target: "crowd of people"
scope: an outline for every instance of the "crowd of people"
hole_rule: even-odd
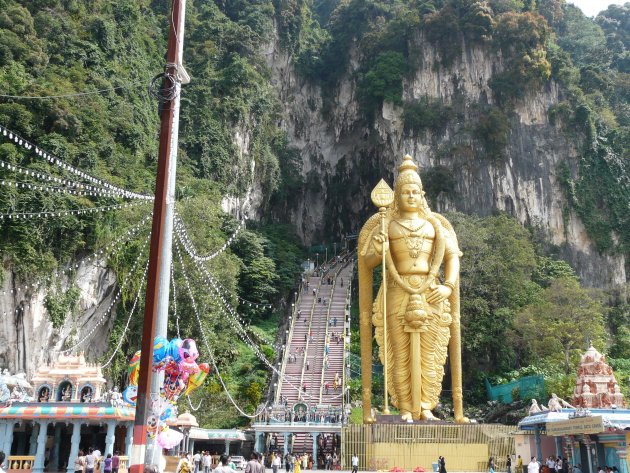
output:
[[[84,450],[79,450],[77,457],[74,460],[74,466],[73,468],[75,473],[94,473],[94,471],[100,467],[100,471],[106,473],[118,473],[120,465],[120,451],[115,451],[113,455],[111,453],[104,456],[101,454],[100,450],[90,447],[86,454]]]

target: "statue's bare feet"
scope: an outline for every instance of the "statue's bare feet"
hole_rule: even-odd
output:
[[[459,417],[455,417],[455,422],[458,424],[465,424],[470,423],[470,419],[464,416],[457,416]]]
[[[431,421],[435,421],[440,420],[434,416],[431,411],[427,409],[423,409],[421,414],[421,418],[422,420]]]
[[[413,421],[411,412],[406,411],[401,411],[401,419],[406,422],[411,422]]]

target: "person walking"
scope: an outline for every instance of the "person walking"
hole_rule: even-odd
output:
[[[493,457],[490,457],[488,463],[488,465],[489,473],[495,473],[495,465]]]
[[[201,456],[199,452],[198,451],[193,455],[194,469],[194,473],[200,473],[201,461]]]
[[[208,451],[204,451],[202,460],[202,464],[204,473],[211,473],[212,471],[212,459]]]
[[[104,459],[103,464],[104,462],[104,467],[103,469],[104,473],[112,473],[112,454],[107,454],[107,457]]]
[[[359,459],[356,453],[354,453],[351,459],[351,461],[352,473],[358,473]]]
[[[245,467],[245,473],[264,473],[265,470],[259,460],[260,460],[259,456],[257,452],[251,452],[250,459]]]
[[[440,473],[447,473],[446,467],[445,464],[445,458],[442,456],[440,456],[438,460],[439,472]]]
[[[517,460],[517,464],[516,473],[525,473],[525,471],[523,469],[523,460],[521,456],[519,455],[518,454]]]
[[[540,465],[536,459],[536,458],[532,456],[530,461],[527,467],[527,473],[539,473]]]
[[[272,462],[272,473],[278,473],[278,471],[281,465],[281,460],[280,455],[274,455],[271,464]]]
[[[507,461],[506,462],[507,468],[506,472],[508,473],[512,473],[511,470],[511,465],[512,463],[511,456],[508,455],[507,457]]]
[[[77,473],[83,473],[85,465],[85,458],[83,450],[79,450],[77,457],[74,460],[74,472]],[[0,466],[1,468],[1,463]]]
[[[95,468],[96,462],[96,458],[92,451],[94,451],[92,447],[91,446],[88,450],[88,454],[85,458],[85,473],[93,473]]]
[[[221,455],[219,460],[219,464],[216,469],[215,467],[214,473],[232,473],[232,471],[228,465],[229,459],[228,455],[226,454],[222,454],[224,455]]]

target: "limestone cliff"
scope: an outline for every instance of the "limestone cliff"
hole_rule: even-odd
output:
[[[361,121],[356,95],[356,82],[353,74],[358,66],[359,51],[352,51],[353,58],[333,97],[326,97],[332,104],[325,113],[321,90],[297,74],[288,55],[274,42],[268,44],[264,53],[272,73],[272,81],[284,106],[282,127],[287,131],[291,142],[299,150],[302,161],[302,171],[307,183],[302,196],[294,201],[290,211],[290,217],[306,243],[317,242],[332,235],[357,233],[362,220],[374,210],[369,200],[370,191],[381,175],[392,183],[392,173],[405,153],[410,153],[424,170],[439,166],[451,176],[455,185],[453,192],[439,194],[433,209],[442,212],[454,210],[485,215],[500,210],[511,214],[523,224],[539,226],[550,243],[559,247],[561,256],[570,262],[586,285],[608,287],[626,282],[625,258],[620,255],[603,255],[598,252],[578,217],[570,212],[558,181],[558,166],[560,162],[576,163],[577,151],[558,126],[548,120],[549,108],[562,99],[562,89],[553,81],[518,103],[509,118],[509,131],[503,159],[495,161],[474,158],[484,154],[483,145],[469,137],[479,117],[479,105],[493,105],[496,101],[488,82],[493,75],[503,70],[501,55],[481,46],[463,44],[461,55],[447,68],[441,66],[438,50],[419,33],[413,40],[412,51],[417,66],[412,75],[403,80],[403,100],[410,101],[433,97],[457,109],[459,119],[449,121],[443,130],[414,133],[404,128],[401,108],[385,102],[374,122]]]
[[[12,372],[25,372],[29,378],[40,364],[55,360],[59,350],[67,348],[77,343],[93,329],[94,333],[78,350],[84,352],[91,360],[108,350],[108,341],[116,311],[106,313],[108,308],[116,294],[117,284],[115,274],[111,270],[92,263],[80,262],[71,281],[65,275],[61,279],[60,291],[67,291],[72,284],[80,290],[79,299],[72,311],[72,315],[67,316],[60,327],[54,328],[46,309],[45,302],[48,291],[45,287],[26,285],[16,280],[12,272],[4,270],[0,295],[0,311],[3,315],[0,324],[0,367],[8,369]]]

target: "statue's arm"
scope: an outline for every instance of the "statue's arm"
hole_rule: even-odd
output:
[[[380,226],[376,226],[370,233],[367,242],[366,248],[363,256],[366,266],[371,270],[373,269],[381,263],[382,259],[383,246],[387,247],[386,237],[380,230]]]

